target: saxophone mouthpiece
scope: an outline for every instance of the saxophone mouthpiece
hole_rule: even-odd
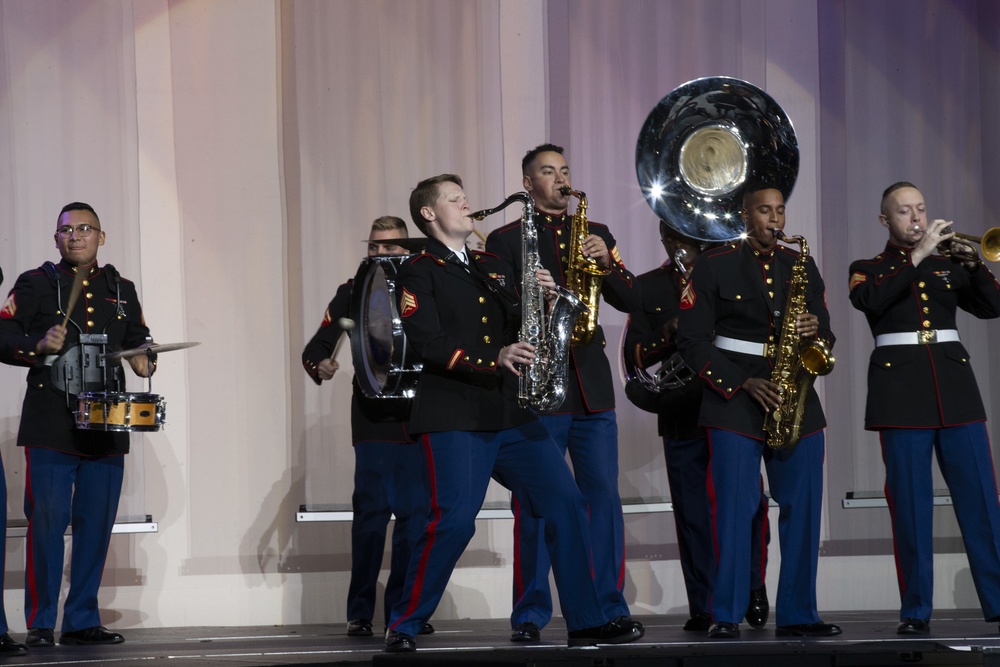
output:
[[[784,240],[786,236],[782,230],[776,227],[775,228],[771,228],[771,230],[777,240]]]
[[[562,186],[559,188],[559,192],[564,196],[568,196],[572,193],[572,189],[568,186]]]

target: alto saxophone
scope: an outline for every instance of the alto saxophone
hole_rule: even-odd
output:
[[[518,388],[519,405],[544,413],[553,411],[562,405],[566,395],[569,348],[573,326],[586,306],[571,292],[560,286],[556,287],[557,297],[548,312],[544,289],[534,273],[542,267],[538,250],[537,228],[534,223],[534,200],[525,192],[519,192],[509,196],[497,207],[476,212],[469,216],[477,220],[481,220],[518,200],[524,206],[521,219],[521,251],[522,263],[521,324],[519,339],[533,346],[535,358],[521,370]]]
[[[765,414],[764,428],[767,446],[776,449],[792,449],[797,445],[802,435],[801,431],[807,395],[817,375],[827,375],[833,368],[835,360],[827,343],[821,339],[803,341],[796,329],[797,315],[806,312],[806,305],[808,244],[803,236],[787,237],[780,229],[773,229],[775,236],[786,243],[797,243],[800,247],[800,253],[793,266],[781,329],[775,364],[770,378],[772,383],[778,385],[781,397],[780,406]]]
[[[568,256],[568,266],[565,273],[566,287],[581,300],[588,310],[577,319],[573,330],[572,341],[574,345],[590,343],[598,325],[598,312],[603,278],[611,272],[600,267],[595,260],[583,255],[582,246],[589,233],[589,227],[587,216],[588,201],[585,192],[573,190],[567,186],[562,186],[559,191],[565,196],[575,196],[578,200],[578,207],[571,220],[571,235]]]

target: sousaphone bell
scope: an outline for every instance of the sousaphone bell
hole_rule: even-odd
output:
[[[745,227],[740,215],[743,190],[749,183],[766,182],[780,190],[787,202],[797,177],[799,155],[795,132],[786,114],[766,92],[745,81],[728,77],[707,77],[693,80],[678,87],[661,99],[643,124],[636,145],[636,172],[644,198],[656,215],[683,236],[707,242],[725,242],[741,237]]]

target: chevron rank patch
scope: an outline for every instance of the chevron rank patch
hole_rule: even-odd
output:
[[[11,319],[16,315],[16,304],[13,291],[8,297],[0,309],[0,318]]]
[[[861,272],[856,272],[851,275],[849,285],[849,291],[853,290],[857,285],[864,283],[867,279],[867,275]]]
[[[619,264],[624,268],[625,265],[619,252],[617,246],[614,246],[610,252],[615,262]]]
[[[696,297],[692,281],[688,281],[684,286],[680,299],[680,309],[690,309],[695,305]]]
[[[417,299],[414,295],[404,288],[400,299],[401,317],[407,317],[416,311],[418,307]]]

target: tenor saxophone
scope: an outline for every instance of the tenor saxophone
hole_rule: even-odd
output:
[[[796,329],[797,315],[806,312],[806,305],[808,244],[803,236],[787,237],[780,229],[773,229],[775,236],[786,243],[798,243],[801,252],[793,265],[775,363],[770,380],[778,386],[782,399],[778,407],[766,413],[764,426],[767,447],[791,450],[797,445],[802,435],[801,430],[808,393],[817,375],[827,375],[833,368],[835,360],[827,343],[821,339],[803,341]]]
[[[573,190],[568,186],[562,186],[559,191],[565,196],[575,196],[578,200],[578,206],[571,219],[570,247],[568,253],[568,262],[565,278],[567,288],[581,300],[588,310],[580,314],[573,329],[572,340],[573,345],[590,343],[598,325],[598,315],[601,289],[604,277],[611,272],[600,267],[594,259],[584,256],[582,246],[589,233],[589,225],[587,217],[588,200],[584,192]]]
[[[537,228],[534,223],[534,200],[525,192],[518,192],[509,196],[497,207],[476,212],[469,216],[479,221],[517,201],[523,204],[521,223],[521,253],[522,259],[521,282],[521,325],[518,339],[534,347],[535,358],[521,370],[518,387],[519,404],[543,413],[552,411],[560,407],[565,399],[568,374],[568,361],[573,325],[586,307],[572,292],[560,286],[556,287],[556,298],[548,310],[544,287],[539,284],[535,271],[542,267],[538,250]]]

